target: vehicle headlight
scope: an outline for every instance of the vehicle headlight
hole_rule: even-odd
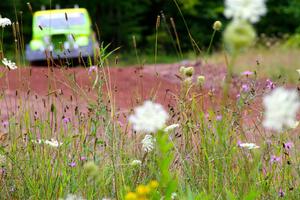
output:
[[[88,46],[89,42],[89,37],[85,36],[78,36],[80,37],[76,37],[76,43],[80,46]]]
[[[30,44],[30,49],[34,51],[41,50],[39,49],[44,48],[44,43],[40,40],[31,40],[29,46]]]

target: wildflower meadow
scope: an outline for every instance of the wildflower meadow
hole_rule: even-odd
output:
[[[300,162],[299,111],[300,105],[299,90],[300,70],[289,66],[276,75],[276,69],[267,70],[264,66],[269,54],[276,54],[277,47],[271,47],[258,59],[246,56],[259,49],[262,40],[255,28],[268,13],[267,0],[225,0],[222,4],[225,21],[217,20],[206,28],[211,32],[209,45],[198,44],[193,35],[193,31],[189,29],[190,23],[186,23],[186,32],[177,32],[175,21],[170,20],[169,33],[181,61],[174,64],[160,66],[156,60],[160,55],[158,30],[163,27],[165,18],[163,11],[158,15],[153,27],[156,33],[152,47],[154,65],[148,66],[143,60],[136,37],[131,37],[135,67],[114,67],[118,64],[119,47],[115,48],[101,39],[101,34],[95,30],[95,48],[93,57],[72,59],[51,57],[54,46],[42,48],[48,56],[44,63],[45,67],[32,66],[25,60],[25,43],[23,33],[24,29],[20,17],[8,19],[5,12],[1,9],[0,27],[2,35],[0,39],[0,56],[1,60],[0,81],[0,199],[53,200],[231,200],[255,200],[300,199]],[[181,51],[180,40],[181,34],[187,34],[191,44],[190,48],[194,55],[187,59]],[[73,36],[71,32],[67,40],[85,41],[83,36]],[[28,9],[21,12],[33,13],[32,2],[25,2]],[[175,0],[174,1],[181,20],[186,20]],[[3,34],[11,34],[14,39],[9,41],[3,39]],[[70,23],[72,16],[64,12],[64,19]],[[48,29],[42,27],[32,27],[42,32]],[[124,81],[116,86],[125,72]],[[13,46],[12,51],[5,49],[9,45]],[[68,52],[70,45],[62,45]],[[213,45],[220,46],[217,51]],[[72,66],[75,61],[79,67]],[[291,82],[287,76],[294,77]],[[295,56],[289,59],[299,59]]]

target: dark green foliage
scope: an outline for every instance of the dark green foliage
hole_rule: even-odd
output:
[[[187,28],[178,9],[175,4],[175,0],[80,0],[76,1],[70,0],[35,0],[30,2],[34,11],[39,10],[43,4],[47,9],[54,8],[56,4],[60,4],[61,8],[73,7],[75,1],[80,6],[88,9],[93,20],[94,31],[96,23],[99,28],[101,40],[107,43],[112,43],[111,47],[121,46],[123,50],[132,50],[132,34],[136,37],[138,48],[145,49],[152,53],[155,45],[155,28],[157,15],[161,15],[161,24],[159,28],[158,46],[159,50],[171,53],[178,53],[178,48],[175,42],[175,35],[170,22],[170,16],[174,19],[181,46],[184,51],[193,49],[188,34],[188,28],[199,47],[208,46],[212,32],[211,26],[215,20],[220,20],[226,24],[226,20],[223,15],[224,6],[224,0],[205,1],[203,0],[177,0],[178,4],[187,23]],[[268,0],[268,14],[256,25],[259,33],[264,33],[268,36],[282,36],[285,34],[292,34],[296,32],[300,32],[300,0]],[[8,17],[15,22],[17,18],[20,24],[22,20],[23,33],[27,43],[30,40],[32,27],[31,26],[31,14],[27,6],[27,1],[19,0],[6,0],[1,2],[0,13],[3,17]],[[6,28],[4,35],[5,41],[14,41],[11,33],[12,28]],[[217,34],[216,39],[220,39],[221,34]]]

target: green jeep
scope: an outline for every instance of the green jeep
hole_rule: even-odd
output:
[[[95,48],[97,44],[94,33],[92,29],[90,17],[86,9],[80,8],[73,8],[69,9],[63,9],[39,11],[34,13],[33,20],[33,34],[32,39],[26,47],[26,57],[29,62],[43,61],[51,57],[54,59],[74,58],[83,57],[81,58],[93,57]]]

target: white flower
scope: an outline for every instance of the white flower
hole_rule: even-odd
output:
[[[0,165],[1,165],[5,164],[6,160],[6,159],[5,155],[0,154]]]
[[[145,136],[141,143],[142,143],[142,149],[146,152],[151,152],[154,148],[155,139],[154,139],[152,135],[145,135]]]
[[[64,143],[59,142],[56,140],[52,138],[53,139],[47,140],[40,139],[36,140],[32,140],[33,143],[40,144],[46,144],[53,147],[58,147],[62,145]]]
[[[58,147],[62,145],[64,143],[59,142],[56,140],[52,138],[51,140],[45,140],[45,142],[44,143],[49,145],[53,147]]]
[[[173,192],[171,195],[171,199],[173,200],[177,198],[178,194],[177,196],[177,193]]]
[[[276,131],[280,131],[284,128],[293,128],[297,122],[296,118],[297,112],[300,106],[299,98],[298,94],[296,90],[288,90],[281,87],[275,89],[269,94],[264,97],[263,102],[265,109],[265,114],[263,124],[264,128],[271,129]]]
[[[3,29],[5,26],[11,25],[11,20],[7,18],[1,18],[1,15],[0,18],[0,25]]]
[[[168,114],[164,109],[162,105],[154,103],[150,101],[145,101],[143,105],[138,107],[134,109],[134,114],[129,117],[129,122],[133,124],[133,129],[138,132],[153,133],[162,128],[163,128],[168,118]]]
[[[2,63],[11,70],[13,70],[17,69],[17,67],[15,63],[5,58],[3,58]]]
[[[256,149],[260,147],[258,146],[254,143],[239,143],[238,146],[242,148],[246,148],[250,150],[252,149]]]
[[[288,128],[295,129],[299,126],[300,122],[298,121],[296,121],[294,125],[293,125]]]
[[[165,128],[164,129],[165,132],[169,132],[179,127],[181,125],[177,124],[173,124],[171,125],[170,125]]]
[[[260,17],[266,14],[267,10],[266,4],[266,0],[225,0],[225,8],[224,15],[228,18],[232,18],[235,20],[247,20],[253,23],[255,23],[259,21]]]
[[[80,196],[72,194],[69,194],[65,197],[67,198],[61,198],[58,200],[86,200]]]
[[[142,161],[140,160],[134,160],[129,164],[133,166],[141,165],[142,163]]]
[[[295,70],[297,71],[300,76],[300,69]]]

